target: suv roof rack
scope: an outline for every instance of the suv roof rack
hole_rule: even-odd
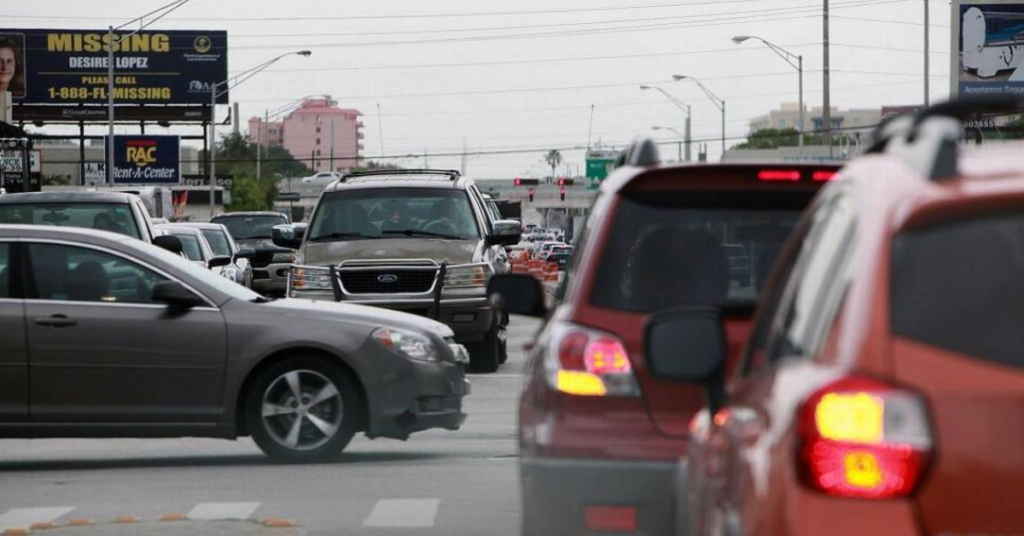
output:
[[[348,179],[371,176],[396,175],[447,175],[450,181],[457,181],[461,176],[461,172],[457,170],[425,169],[392,169],[386,170],[382,169],[380,170],[372,170],[349,173],[342,176],[339,182],[346,182]]]
[[[937,104],[911,115],[898,116],[879,125],[874,134],[875,141],[867,152],[893,154],[898,156],[932,181],[941,181],[955,177],[958,173],[958,145],[964,134],[963,121],[978,118],[984,115],[1003,115],[1024,112],[1024,98],[1012,96],[981,96],[960,98]]]

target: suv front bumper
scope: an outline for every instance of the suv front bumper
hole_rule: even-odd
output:
[[[253,267],[252,271],[253,275],[253,290],[263,294],[285,294],[288,284],[288,276],[292,263],[272,263],[262,267]]]

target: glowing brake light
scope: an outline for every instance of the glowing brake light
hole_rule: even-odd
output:
[[[833,170],[819,170],[812,173],[812,180],[820,182],[823,181],[829,181],[837,178],[838,172]]]
[[[819,390],[806,401],[800,411],[800,445],[798,453],[801,476],[805,483],[828,494],[838,496],[879,499],[905,496],[912,492],[928,464],[931,452],[931,437],[925,406],[918,395],[870,378],[851,377],[839,380]]]
[[[621,341],[612,335],[564,323],[552,327],[551,341],[545,360],[549,385],[562,393],[580,396],[639,396],[639,390],[625,346]]]
[[[801,178],[801,174],[799,170],[760,170],[757,175],[758,180],[765,181],[799,181]]]

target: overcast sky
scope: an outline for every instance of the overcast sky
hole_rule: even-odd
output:
[[[641,133],[674,140],[674,134],[649,130],[654,124],[682,128],[685,116],[659,93],[637,89],[640,84],[657,84],[693,106],[693,138],[707,141],[711,160],[719,158],[720,114],[694,83],[670,81],[675,72],[696,77],[727,102],[727,136],[736,144],[746,134],[748,119],[797,98],[796,72],[766,47],[750,42],[738,47],[729,40],[736,34],[756,35],[804,56],[806,103],[822,105],[822,0],[448,0],[440,3],[415,0],[338,1],[334,0],[193,0],[151,28],[228,30],[230,71],[239,72],[288,50],[312,49],[311,58],[289,57],[231,92],[245,119],[309,94],[330,94],[343,106],[363,112],[365,157],[376,160],[382,154],[392,157],[413,153],[439,155],[470,151],[520,151],[468,157],[468,173],[481,179],[543,173],[545,149],[586,146],[591,108],[594,104],[592,144],[622,145]],[[923,0],[832,0],[831,42],[832,104],[843,109],[920,103],[923,96]],[[5,28],[104,28],[128,21],[170,0],[102,1],[38,0],[5,3]],[[932,100],[947,97],[949,89],[950,8],[947,2],[932,1]],[[459,167],[460,156],[430,156],[431,167]],[[582,150],[562,150],[572,171],[583,164]],[[390,158],[405,166],[422,165],[423,158]],[[181,127],[170,133],[197,133]]]

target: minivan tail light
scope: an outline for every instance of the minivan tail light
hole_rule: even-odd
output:
[[[758,180],[765,181],[799,181],[801,178],[801,174],[799,170],[760,170],[757,175]]]
[[[838,172],[833,170],[820,170],[813,172],[812,177],[812,181],[829,181],[837,178]]]
[[[798,454],[801,476],[805,484],[833,496],[881,499],[906,496],[914,490],[929,462],[932,448],[931,434],[924,402],[919,395],[874,379],[861,377],[847,377],[825,386],[810,397],[800,408],[800,443]]]
[[[566,323],[559,323],[552,326],[551,337],[545,363],[549,384],[553,388],[562,393],[580,396],[619,396],[632,397],[639,396],[639,387],[634,375],[627,351],[622,341],[613,335]]]

